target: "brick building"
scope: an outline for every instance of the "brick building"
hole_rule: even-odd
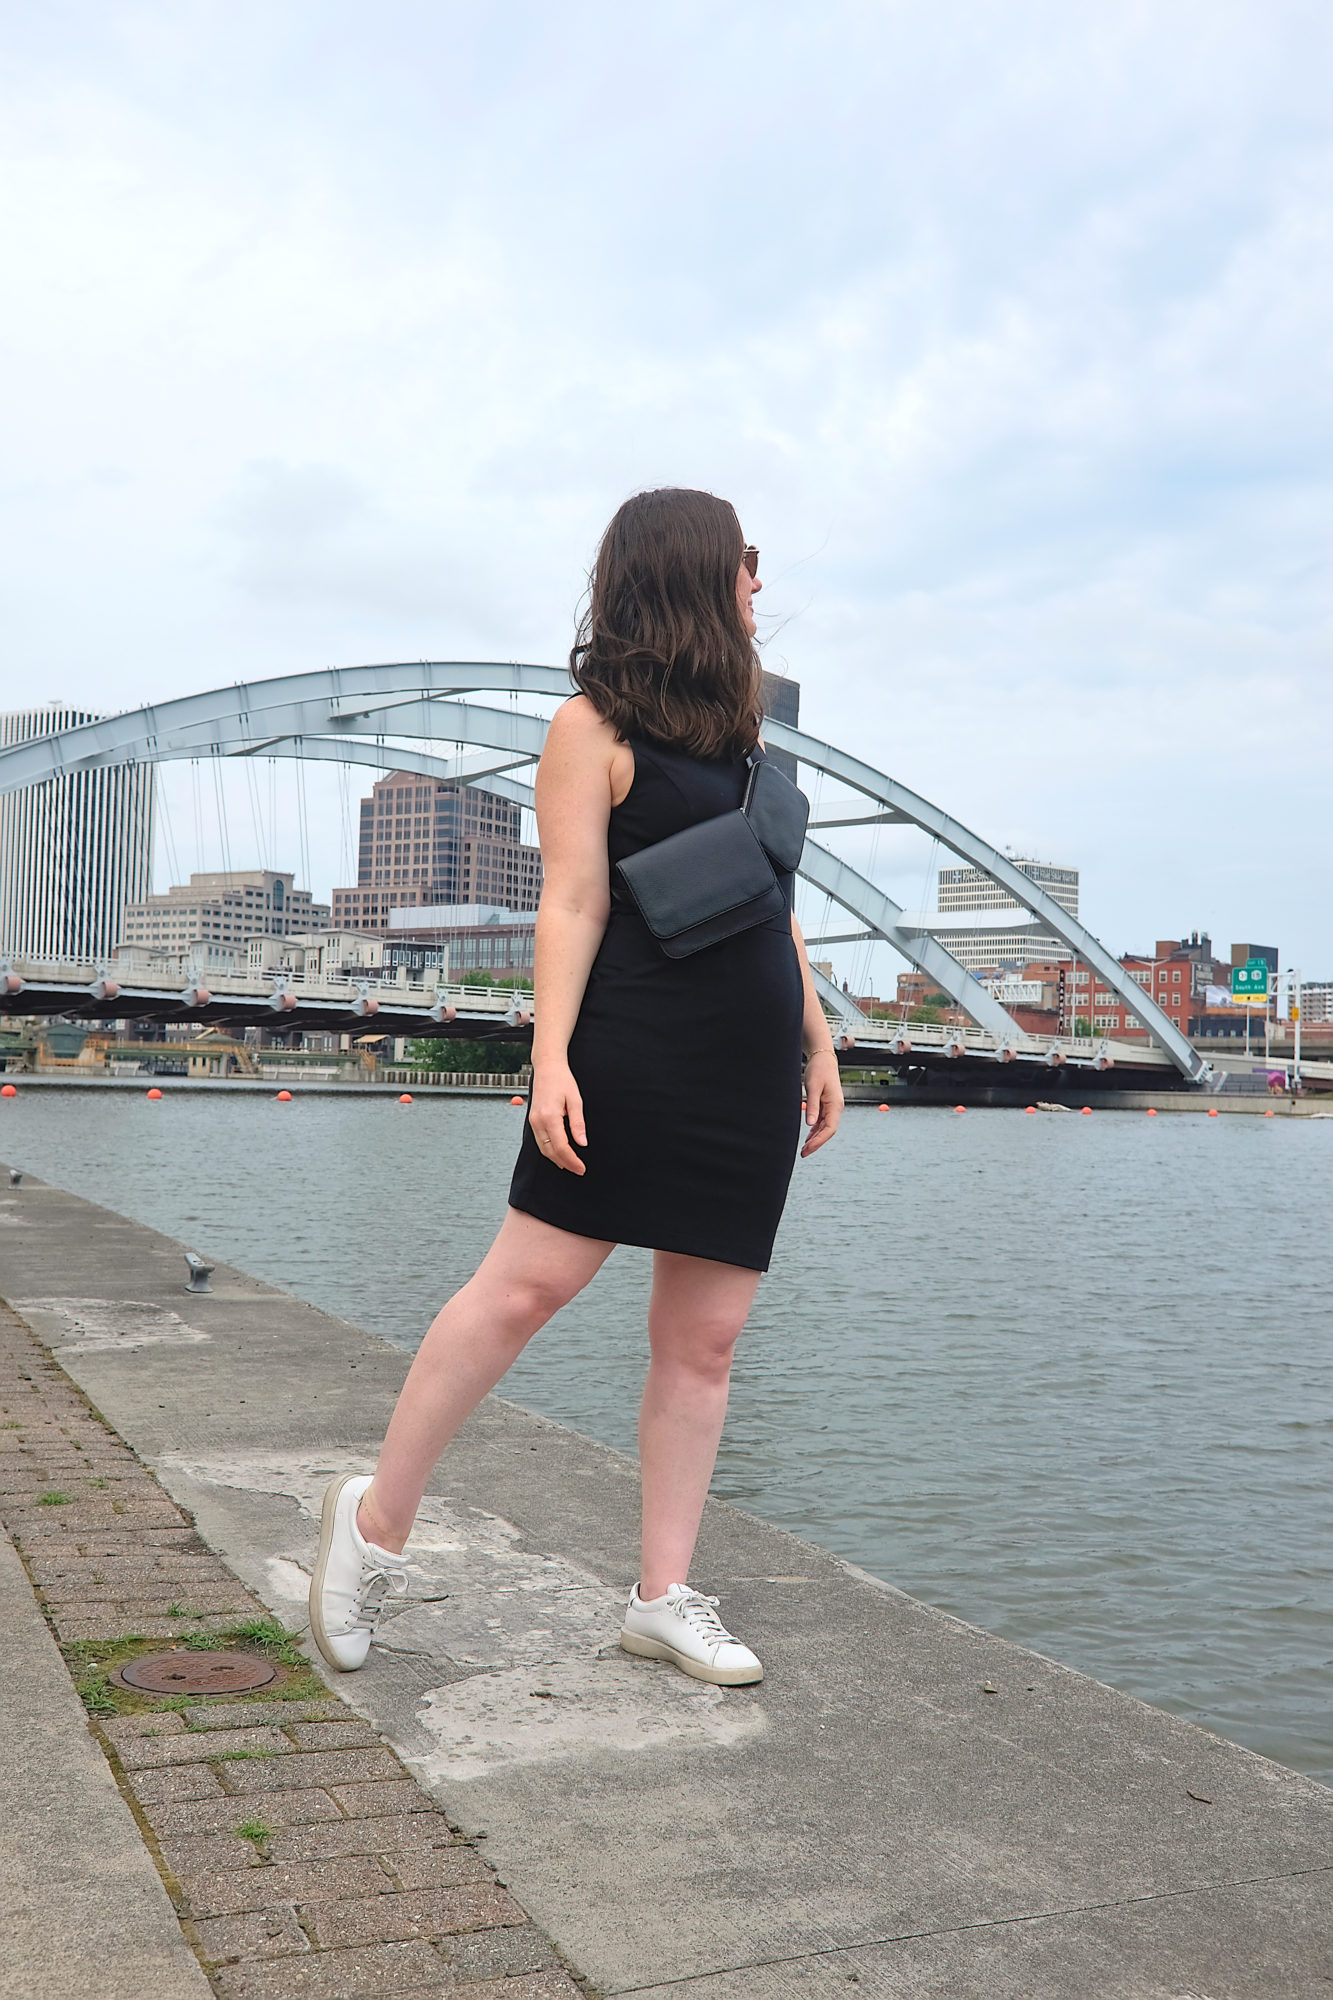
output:
[[[1140,1015],[1093,970],[1079,960],[1032,959],[1016,969],[994,968],[984,983],[1024,1032],[1037,1036],[1090,1034],[1092,1038],[1147,1041],[1150,1037]],[[1261,955],[1277,966],[1276,948],[1234,945],[1227,961],[1216,957],[1208,934],[1196,932],[1182,939],[1158,939],[1152,954],[1127,953],[1118,960],[1132,982],[1151,995],[1168,1019],[1185,1037],[1215,1040],[1244,1039],[1246,1010],[1216,997],[1229,992],[1231,967]],[[899,1008],[917,1008],[936,987],[927,976],[914,970],[898,976],[897,997]],[[1333,987],[1321,988],[1318,1005],[1333,1008]],[[951,1009],[944,1019],[965,1018]],[[1254,1011],[1261,1028],[1261,1012]]]
[[[500,906],[515,912],[535,911],[540,895],[542,872],[538,847],[521,842],[521,807],[479,786],[397,771],[377,781],[360,808],[357,885],[333,890],[332,927],[372,934],[387,934],[391,909],[470,905]]]

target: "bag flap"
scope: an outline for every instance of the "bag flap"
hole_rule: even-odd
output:
[[[774,871],[758,837],[742,812],[735,810],[701,822],[631,855],[616,865],[652,934],[658,938],[670,937],[758,898],[775,886]]]
[[[767,759],[758,763],[754,771],[747,810],[749,821],[758,838],[777,866],[789,872],[797,868],[801,859],[809,813],[809,804],[804,793]]]

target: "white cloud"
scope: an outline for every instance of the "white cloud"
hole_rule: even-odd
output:
[[[6,275],[0,535],[5,553],[5,700],[55,695],[114,706],[335,660],[468,655],[561,659],[596,531],[626,491],[669,480],[727,491],[763,548],[774,655],[802,680],[809,726],[861,749],[986,833],[1083,866],[1085,913],[1117,946],[1196,922],[1263,935],[1333,972],[1316,871],[1328,770],[1330,163],[1324,96],[1333,21],[1315,4],[1120,7],[834,4],[819,10],[509,6],[175,5],[13,10],[0,26],[0,255]],[[340,804],[328,773],[310,776],[317,887],[340,876]],[[886,837],[876,850],[888,884],[918,904],[921,853]]]

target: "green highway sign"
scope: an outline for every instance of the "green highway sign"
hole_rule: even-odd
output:
[[[1266,960],[1250,959],[1242,966],[1232,967],[1231,986],[1233,999],[1249,1004],[1266,1003],[1268,997],[1270,969]]]

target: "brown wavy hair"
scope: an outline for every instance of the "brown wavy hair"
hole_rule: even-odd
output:
[[[692,489],[664,488],[639,493],[621,505],[604,532],[590,579],[590,593],[570,656],[570,677],[622,739],[632,736],[651,737],[703,758],[745,753],[755,746],[762,717],[760,664],[737,603],[737,578],[745,541],[734,507],[712,494]]]

